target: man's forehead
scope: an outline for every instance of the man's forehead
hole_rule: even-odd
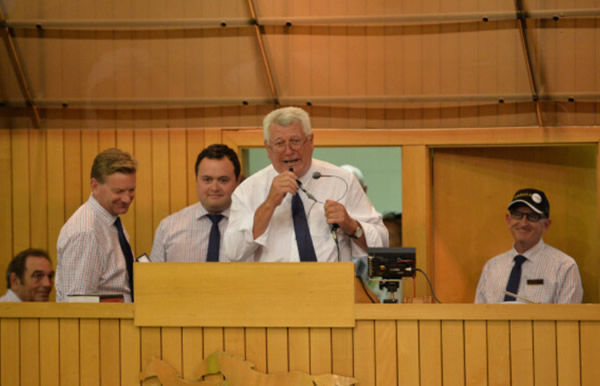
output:
[[[44,257],[38,256],[33,256],[31,255],[27,258],[25,267],[26,271],[52,271],[52,265],[50,261]]]

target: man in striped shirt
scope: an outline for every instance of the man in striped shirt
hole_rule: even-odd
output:
[[[132,302],[132,276],[133,256],[126,233],[121,222],[120,216],[126,213],[135,196],[137,163],[129,153],[113,148],[99,153],[94,160],[91,171],[91,193],[88,200],[78,208],[61,229],[57,243],[57,272],[55,284],[57,295],[57,301],[66,301],[68,295],[81,295],[122,294],[126,302]]]
[[[579,271],[575,260],[559,250],[544,243],[542,236],[552,223],[549,217],[549,202],[544,192],[534,189],[521,189],[515,193],[506,213],[506,222],[515,242],[512,249],[489,260],[484,267],[477,288],[475,303],[529,302],[536,303],[582,303],[583,291]]]
[[[221,261],[220,248],[225,230],[228,224],[232,193],[238,185],[241,179],[240,173],[241,169],[239,160],[235,152],[227,146],[222,144],[213,144],[206,148],[198,155],[195,167],[198,202],[166,217],[160,223],[155,234],[151,256],[152,262],[190,262]]]

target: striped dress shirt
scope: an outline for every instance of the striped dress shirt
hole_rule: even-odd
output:
[[[561,251],[546,244],[542,239],[533,247],[521,254],[527,258],[522,267],[522,273],[517,294],[537,303],[581,303],[583,295],[583,290],[579,271],[575,260]],[[477,288],[475,303],[502,303],[509,276],[514,264],[514,257],[520,253],[513,249],[497,256],[488,261],[483,268]]]
[[[117,217],[112,215],[102,207],[91,194],[88,201],[78,208],[61,229],[57,243],[57,266],[55,284],[58,302],[67,301],[67,295],[74,294],[123,294],[125,302],[131,302],[131,294],[125,260],[119,243],[117,228],[113,225]],[[126,230],[125,235],[129,239]]]
[[[207,216],[208,213],[202,205],[198,202],[166,217],[160,223],[155,233],[152,250],[151,257],[152,262],[205,262],[206,260],[210,230],[211,232],[212,222]],[[229,208],[221,213],[224,216],[218,225],[220,233],[220,246],[223,246],[223,237],[228,223],[229,213]]]

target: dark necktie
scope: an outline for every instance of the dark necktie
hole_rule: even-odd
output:
[[[129,286],[130,286],[132,302],[133,302],[134,293],[133,282],[133,254],[130,246],[125,236],[120,218],[118,216],[114,224],[117,227],[119,243],[122,251],[125,258],[126,266],[129,279]]]
[[[209,236],[209,240],[207,252],[207,256],[206,261],[211,262],[215,262],[219,261],[219,253],[220,237],[220,233],[218,225],[221,220],[224,216],[220,214],[207,214],[207,217],[212,221],[212,225],[211,230]]]
[[[297,194],[292,197],[292,214],[296,238],[300,259],[300,261],[317,261],[316,255],[310,234],[302,200],[298,194]]]
[[[522,268],[522,264],[526,259],[523,255],[518,255],[513,258],[515,262],[510,274],[508,282],[506,287],[506,291],[515,294],[519,293],[518,292],[521,276]],[[505,295],[504,301],[516,301],[515,297],[509,295]]]

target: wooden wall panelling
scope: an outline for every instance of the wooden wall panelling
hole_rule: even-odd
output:
[[[144,327],[140,328],[139,327],[140,333],[141,369],[145,368],[152,360],[154,358],[162,358],[161,332],[161,328],[157,327]]]
[[[422,47],[420,51],[422,63],[422,74],[424,74],[421,80],[422,86],[421,91],[425,94],[441,94],[441,85],[442,71],[441,72],[442,61],[446,58],[441,58],[438,60],[428,60],[429,53],[433,52],[440,53],[442,49],[442,33],[442,26],[438,25],[426,25],[421,27],[422,34],[420,36]],[[441,104],[435,104],[430,106],[422,106],[422,118],[421,127],[442,127],[441,114]],[[421,5],[423,13],[439,13],[443,2],[438,3],[434,2],[422,2]]]
[[[600,384],[600,368],[594,360],[593,358],[597,357],[598,348],[600,344],[600,322],[596,321],[582,321],[579,323],[580,329],[580,351],[581,359],[580,363],[581,367],[581,385],[586,386],[590,386]]]
[[[21,355],[19,323],[19,319],[2,319],[0,322],[0,383],[4,385],[18,385],[20,382],[20,368],[19,363]]]
[[[30,221],[30,246],[48,250],[49,245],[48,234],[48,205],[49,207],[48,192],[47,159],[46,146],[46,132],[41,130],[31,130],[29,133],[29,151],[30,201],[31,218]]]
[[[104,343],[100,338],[100,321],[96,319],[80,319],[79,323],[80,331],[80,354],[79,358],[80,370],[80,379],[82,385],[100,385],[101,377],[100,364],[101,366],[100,353],[100,345]]]
[[[430,55],[430,51],[426,51],[423,45],[424,36],[423,29],[427,27],[419,26],[405,26],[400,28],[401,32],[401,41],[397,46],[385,47],[384,52],[399,51],[401,56],[401,66],[386,66],[384,71],[385,83],[387,85],[387,81],[396,71],[400,79],[400,88],[393,90],[386,90],[386,94],[397,95],[419,95],[423,93],[423,88],[424,78],[430,74],[425,74],[425,67],[436,56]],[[402,127],[415,128],[420,128],[424,126],[422,105],[418,104],[409,105],[403,110],[400,122]],[[419,14],[423,7],[423,3],[419,2],[404,2],[402,5],[401,14]],[[386,118],[382,127],[388,127]],[[391,127],[398,127],[397,123]],[[440,94],[436,90],[435,94]]]
[[[245,359],[245,329],[241,327],[231,327],[224,329],[224,350],[228,352],[239,356]]]
[[[509,384],[511,380],[511,364],[510,337],[509,322],[501,320],[487,321],[487,332],[484,338],[487,342],[487,376],[489,384],[496,385]]]
[[[203,344],[204,350],[204,354],[203,358],[208,357],[212,353],[216,351],[224,351],[224,329],[221,327],[204,327],[204,340]]]
[[[583,342],[580,332],[580,326],[578,322],[574,321],[556,321],[556,342],[557,364],[557,379],[559,385],[581,385],[581,378],[580,363],[581,359],[580,346]]]
[[[377,320],[375,323],[375,362],[376,384],[381,386],[394,384],[398,380],[397,362],[398,364],[396,345],[397,340],[396,333],[396,322],[392,320]]]
[[[195,167],[195,163],[198,155],[205,146],[204,135],[204,130],[200,129],[189,129],[187,132],[186,146],[187,144],[187,160],[188,170],[190,170],[187,175],[188,186],[187,205],[190,205],[198,201],[197,190],[195,176],[195,172],[191,172]]]
[[[289,352],[287,328],[277,327],[267,328],[266,335],[267,348],[266,348],[268,371],[269,373],[282,372],[288,372],[288,352]]]
[[[65,198],[65,212],[64,216],[65,222],[88,197],[83,195],[82,184],[82,178],[89,183],[90,179],[90,168],[87,172],[87,176],[84,177],[82,169],[81,134],[81,130],[71,129],[64,129],[64,153],[63,155],[64,163],[68,168],[68,173],[64,174]]]
[[[5,272],[13,255],[13,235],[14,231],[13,226],[13,180],[12,175],[11,130],[2,129],[0,132],[0,177],[4,183],[0,185],[0,221],[0,245],[6,246],[0,249],[0,272]]]
[[[431,199],[431,164],[429,150],[426,146],[404,146],[402,150],[402,173],[404,182],[402,186],[403,206],[403,225],[402,234],[403,244],[407,246],[416,247],[417,253],[417,266],[427,273],[433,282],[435,278],[435,273],[430,261]],[[415,279],[417,284],[415,296],[424,296],[430,292],[425,279],[419,274]],[[404,294],[412,294],[412,288],[407,288],[411,281],[407,279]]]
[[[257,328],[253,327],[251,328],[246,328],[246,360],[247,360],[255,364],[255,370],[262,372],[266,372],[268,368],[267,361],[267,355],[266,328]]]
[[[88,129],[81,129],[81,178],[82,202],[86,202],[91,192],[90,181],[90,174],[94,159],[101,150],[99,148],[99,130],[90,128]]]
[[[40,356],[44,354],[43,349],[40,345],[39,326],[39,319],[35,318],[30,319],[20,319],[20,338],[20,364],[27,364],[27,366],[20,366],[20,373],[21,385],[37,385],[41,384],[40,379]]]
[[[376,375],[375,368],[376,362],[375,353],[376,351],[374,338],[375,334],[375,323],[371,320],[357,320],[354,330],[354,377],[360,380],[360,384],[363,386],[372,386],[376,385]]]
[[[121,385],[133,385],[139,382],[139,375],[141,371],[141,349],[140,329],[135,327],[132,319],[121,319],[119,323],[119,334],[120,338],[119,342],[120,346],[120,369]]]
[[[80,362],[81,353],[80,350],[80,334],[79,319],[61,319],[59,322],[59,336],[60,380],[60,384],[76,386],[80,384],[81,375]]]
[[[332,373],[349,377],[353,376],[353,365],[354,361],[353,352],[353,333],[352,328],[332,328],[331,333],[332,367]]]
[[[203,354],[204,350],[203,343],[203,329],[199,327],[190,327],[188,328],[183,328],[182,333],[182,355],[183,377],[187,379],[191,378],[197,368],[199,359],[204,357]]]
[[[317,375],[318,374],[324,374],[331,373],[332,364],[331,360],[332,356],[331,339],[331,328],[310,328],[310,362],[311,374]]]
[[[169,134],[167,129],[152,129],[152,159],[151,163],[152,175],[152,235],[153,235],[161,220],[171,213],[169,205],[170,197],[170,183],[169,172],[170,168],[169,145]],[[150,254],[151,246],[142,252]],[[150,165],[146,165],[148,168]]]
[[[366,95],[367,87],[366,73],[367,69],[367,63],[366,56],[368,40],[366,35],[367,27],[352,26],[348,28],[349,35],[346,47],[350,54],[346,63],[347,73],[346,77],[348,85],[347,94],[353,96]],[[349,105],[348,120],[345,126],[349,128],[367,128],[367,110],[364,105]],[[360,0],[346,1],[347,13],[350,15],[365,14],[368,2]],[[359,56],[357,53],[363,53]]]
[[[134,129],[124,127],[124,128],[116,130],[116,141],[115,146],[124,151],[128,152],[133,158],[137,160],[135,152],[134,135]],[[123,224],[129,235],[131,248],[135,245],[136,235],[136,228],[135,226],[137,201],[135,198],[126,215],[121,216]],[[145,168],[149,168],[149,165],[141,165],[138,160],[138,173]]]
[[[308,328],[289,328],[288,330],[289,360],[289,371],[300,371],[308,373],[310,372],[310,349],[309,332]]]
[[[459,90],[460,78],[459,79],[460,70],[459,55],[456,55],[460,48],[459,38],[460,40],[459,24],[451,23],[440,25],[441,32],[440,39],[440,69],[444,69],[440,77],[440,81],[439,90],[441,94],[451,94]],[[441,114],[440,127],[459,127],[459,107],[452,106],[446,106],[441,108]],[[440,2],[440,13],[456,11],[454,2]]]
[[[178,327],[163,327],[161,330],[161,339],[162,355],[161,359],[167,362],[174,367],[178,375],[183,374],[183,365],[182,334],[182,328]],[[198,363],[200,356],[195,359]]]
[[[464,354],[465,350],[464,327],[463,321],[457,320],[445,320],[441,322],[441,340],[442,356],[441,360],[442,368],[442,384],[446,386],[453,386],[464,385],[465,379],[465,361]]]
[[[188,182],[188,176],[194,176],[194,163],[190,165],[187,161],[186,133],[186,129],[170,129],[168,132],[169,137],[168,160],[169,165],[168,174],[169,200],[169,213],[173,213],[187,206]]]
[[[535,385],[541,386],[543,385],[554,386],[558,385],[557,370],[557,344],[556,321],[533,321],[533,355],[534,377]]]
[[[397,384],[417,385],[420,384],[420,356],[414,354],[419,352],[419,325],[418,321],[406,320],[398,320],[396,323],[396,329],[397,371]]]
[[[63,130],[59,129],[46,130],[47,178],[47,207],[43,209],[47,212],[48,224],[47,235],[48,245],[47,247],[54,266],[56,266],[57,259],[56,250],[56,243],[60,230],[66,221],[65,214],[65,175],[69,171],[65,169],[64,156],[64,141]]]
[[[136,129],[134,135],[135,157],[138,161],[139,169],[137,173],[135,224],[135,239],[131,244],[136,256],[142,253],[151,251],[153,234],[153,216],[152,207],[153,203],[152,190],[152,172],[153,168],[152,157],[152,130],[148,129]]]
[[[486,322],[478,320],[474,321],[468,320],[464,322],[465,345],[465,385],[484,385],[489,383],[493,384],[491,377],[488,381],[488,364],[494,366],[495,364],[488,360],[488,348],[486,334]]]
[[[48,318],[42,318],[39,323],[40,332],[39,333],[40,337],[39,342],[40,347],[43,348],[43,356],[46,360],[40,361],[40,384],[50,386],[55,386],[59,385],[59,357],[59,323],[58,319]]]
[[[120,324],[118,319],[100,319],[100,354],[100,377],[102,384],[117,385],[121,382],[121,373],[114,370],[120,367],[121,361],[120,332]]]
[[[419,322],[419,339],[420,343],[419,354],[420,355],[421,385],[425,386],[430,385],[440,385],[442,382],[442,376],[441,325],[441,321],[425,320]]]
[[[31,217],[30,208],[30,188],[29,151],[29,141],[28,130],[20,130],[13,130],[11,138],[12,145],[11,149],[12,159],[13,193],[12,191],[13,203],[13,250],[16,253],[31,246],[31,226],[30,221]]]
[[[510,321],[510,339],[511,361],[511,366],[512,384],[516,386],[523,385],[531,385],[534,383],[533,362],[533,334],[531,321]]]

